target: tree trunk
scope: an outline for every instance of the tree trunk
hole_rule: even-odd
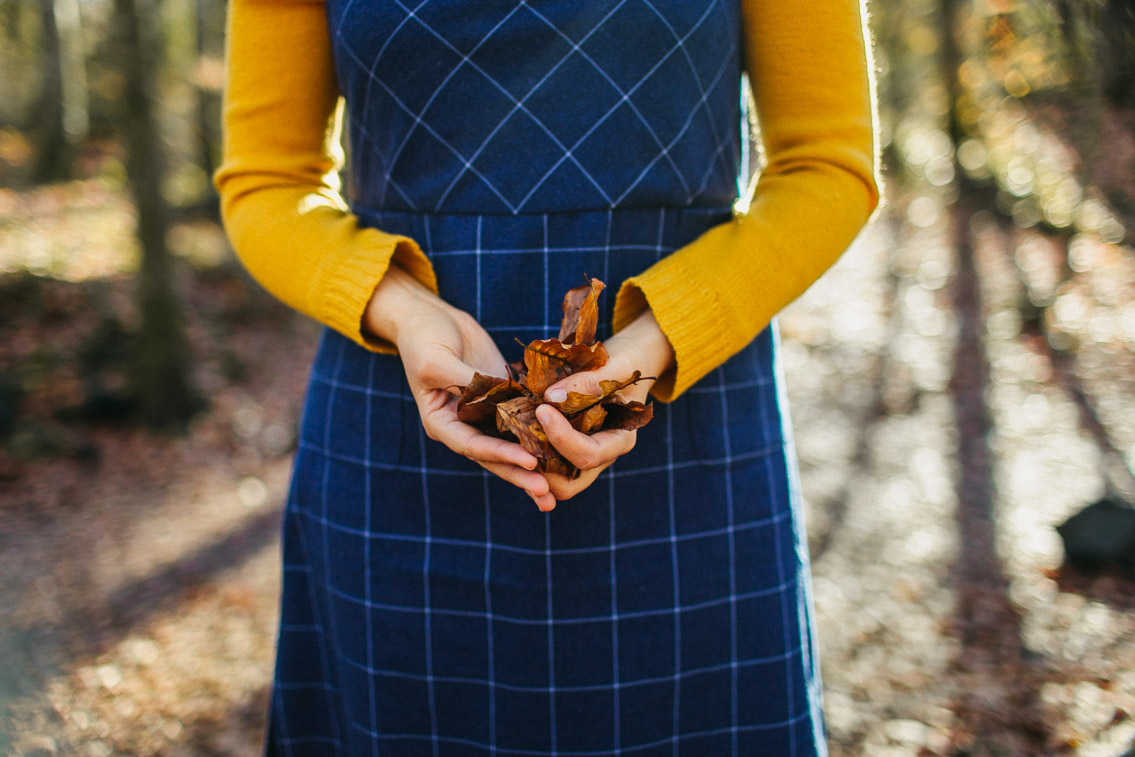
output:
[[[43,80],[36,115],[36,126],[39,137],[36,141],[36,158],[32,170],[32,180],[38,182],[62,181],[72,177],[75,158],[89,127],[86,64],[82,37],[80,7],[77,0],[40,0],[42,63]]]
[[[70,178],[73,155],[64,124],[64,93],[61,37],[54,0],[40,0],[42,75],[41,88],[33,126],[38,136],[35,140],[36,156],[31,174],[33,182],[42,183],[64,180]]]
[[[192,388],[189,374],[190,358],[184,330],[179,299],[174,288],[174,262],[166,244],[170,212],[162,191],[165,159],[155,115],[155,71],[157,62],[148,20],[135,0],[115,0],[116,19],[121,37],[125,80],[123,121],[127,152],[127,172],[138,215],[137,232],[142,252],[136,292],[140,322],[132,359],[132,388],[143,422],[150,427],[171,430],[181,430],[200,403]]]
[[[220,115],[220,93],[212,87],[207,77],[202,76],[197,83],[197,93],[196,112],[199,162],[206,175],[211,177],[217,168],[215,156],[218,154],[219,136],[216,129]],[[196,26],[196,56],[199,64],[209,58],[209,24],[207,0],[195,0]],[[216,221],[220,221],[220,208],[219,197],[212,183],[208,181],[202,203]]]
[[[939,0],[941,79],[949,100],[946,128],[953,144],[956,197],[950,209],[950,235],[956,258],[950,291],[958,328],[950,385],[957,429],[957,520],[960,546],[954,570],[956,601],[954,624],[961,645],[954,662],[962,685],[954,707],[966,738],[965,751],[977,757],[1038,753],[1047,737],[1036,694],[1035,672],[1027,663],[1021,638],[1021,614],[1009,597],[1009,583],[998,549],[998,500],[996,482],[997,455],[989,440],[995,430],[994,416],[986,400],[992,381],[984,335],[985,313],[974,227],[976,213],[994,204],[994,192],[971,179],[957,159],[956,148],[967,135],[958,108],[965,92],[958,73],[964,56],[959,37],[965,28],[960,15],[973,8],[969,0]]]

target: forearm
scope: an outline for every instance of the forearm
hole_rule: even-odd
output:
[[[225,139],[223,163],[216,177],[226,229],[241,261],[263,286],[284,302],[371,349],[390,351],[392,346],[365,333],[361,325],[369,299],[393,262],[429,288],[436,288],[432,266],[412,239],[361,227],[340,196],[337,172],[342,156],[338,144],[338,121],[334,116],[338,99],[323,0],[234,0],[230,3],[225,94]]]
[[[865,222],[878,201],[870,72],[859,0],[743,0],[746,64],[752,82],[768,164],[757,183],[750,208],[731,222],[717,227],[624,284],[615,300],[615,330],[625,328],[649,306],[675,351],[675,368],[653,388],[656,398],[672,400],[751,341],[778,311],[802,293],[839,257]]]

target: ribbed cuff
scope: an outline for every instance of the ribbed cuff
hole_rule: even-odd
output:
[[[739,313],[720,296],[721,286],[720,277],[729,273],[715,266],[694,265],[699,250],[707,244],[726,250],[733,240],[726,238],[735,231],[730,223],[709,231],[691,245],[663,259],[643,273],[624,282],[616,298],[614,324],[616,331],[624,327],[649,306],[675,352],[675,367],[658,379],[651,392],[661,402],[672,401],[743,346],[746,342]]]
[[[362,319],[374,291],[392,263],[400,266],[433,292],[437,292],[436,277],[431,263],[414,240],[403,236],[389,235],[376,230],[363,231],[366,243],[353,245],[350,252],[344,252],[320,270],[320,281],[315,283],[321,321],[371,351],[392,354],[396,352],[394,345],[363,330]]]

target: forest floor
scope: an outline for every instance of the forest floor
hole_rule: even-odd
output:
[[[834,269],[783,315],[784,355],[808,518],[826,703],[833,754],[850,757],[1045,755],[1117,757],[1135,743],[1135,582],[1113,575],[1083,576],[1061,567],[1062,549],[1053,526],[1104,494],[1107,482],[1132,498],[1129,464],[1135,456],[1135,258],[1129,249],[1080,238],[1072,272],[1060,272],[1058,241],[974,217],[975,270],[958,263],[948,238],[948,213],[929,198],[916,198],[880,216]],[[0,196],[0,338],[0,755],[257,755],[264,725],[278,593],[278,517],[286,487],[306,369],[318,329],[272,302],[230,265],[205,264],[224,247],[218,229],[205,223],[179,228],[186,294],[198,384],[210,403],[183,437],[159,437],[111,423],[113,403],[87,405],[100,424],[60,411],[92,398],[110,399],[123,380],[121,360],[110,348],[131,320],[129,284],[117,248],[129,231],[129,208],[117,193],[91,184]],[[1054,302],[1046,328],[1065,340],[1040,338],[1025,296],[1044,301]]]

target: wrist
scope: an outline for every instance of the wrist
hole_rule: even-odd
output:
[[[612,338],[624,343],[634,353],[634,369],[639,370],[645,375],[659,377],[674,366],[675,356],[672,346],[659,325],[652,311],[647,309]]]
[[[400,333],[409,315],[422,312],[424,308],[441,303],[440,299],[399,266],[391,264],[376,287],[365,309],[363,319],[363,327],[365,331],[381,339],[388,341],[397,347]]]

